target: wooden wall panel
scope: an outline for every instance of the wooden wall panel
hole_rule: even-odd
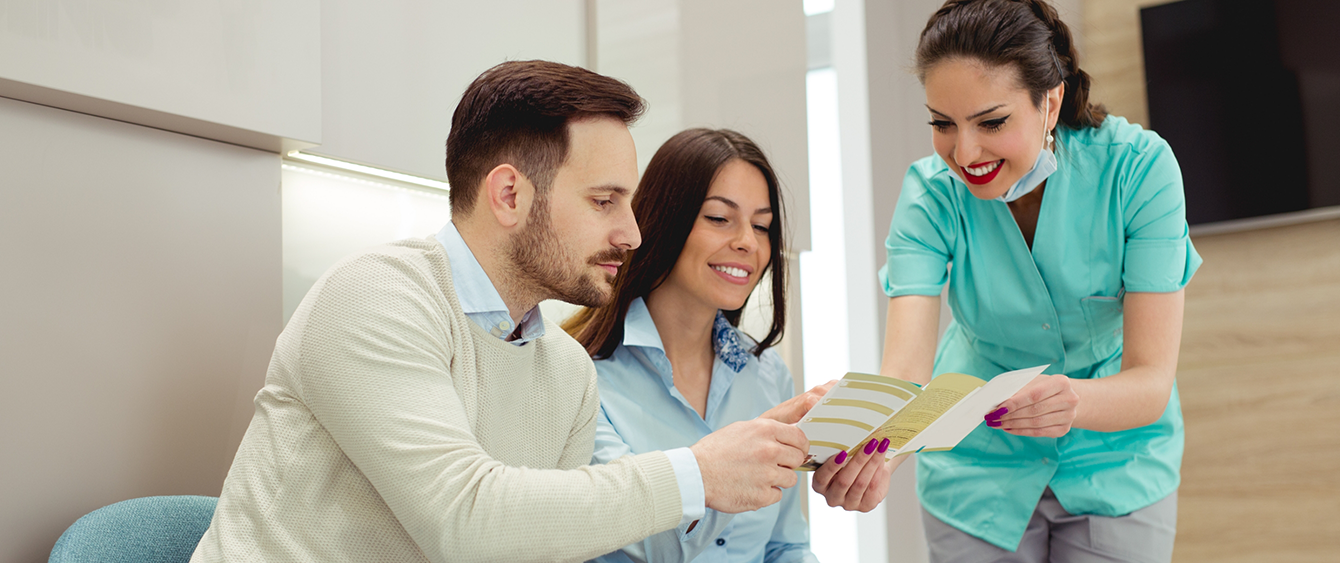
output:
[[[1174,561],[1181,563],[1220,562],[1330,562],[1340,560],[1340,219],[1193,238],[1206,262],[1187,290],[1186,313],[1178,376],[1187,434]],[[1092,99],[1106,104],[1112,113],[1148,126],[1138,8],[1165,3],[1169,0],[1083,0],[1083,68],[1094,77]]]
[[[1140,29],[1139,8],[1168,3],[1170,0],[1085,0],[1082,7],[1083,23],[1080,27],[1082,42],[1081,68],[1091,75],[1093,82],[1090,100],[1105,104],[1111,113],[1125,117],[1130,122],[1148,126],[1148,113],[1145,92],[1145,79]]]
[[[1187,289],[1186,314],[1178,376],[1187,435],[1174,562],[1317,562],[1340,560],[1340,219],[1320,222],[1194,238],[1205,263]]]

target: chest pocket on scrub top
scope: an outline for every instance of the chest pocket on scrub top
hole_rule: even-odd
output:
[[[1120,297],[1092,296],[1081,299],[1081,303],[1090,333],[1091,342],[1096,359],[1101,360],[1109,357],[1120,348],[1123,341],[1123,303]],[[1125,294],[1123,290],[1119,295]]]

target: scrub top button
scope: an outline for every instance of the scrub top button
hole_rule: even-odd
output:
[[[726,542],[727,541],[723,538],[718,538],[716,541],[716,545],[720,546],[724,546]]]
[[[1046,323],[1045,322],[1042,326],[1042,329],[1045,330],[1050,330],[1050,325]]]

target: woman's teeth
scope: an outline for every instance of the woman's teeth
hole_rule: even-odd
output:
[[[976,167],[965,167],[964,170],[969,174],[976,176],[983,176],[995,170],[1003,161],[1002,160],[998,160]]]
[[[743,278],[748,277],[748,273],[743,269],[725,266],[712,266],[712,268],[731,276]]]

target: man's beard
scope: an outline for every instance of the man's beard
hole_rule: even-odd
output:
[[[542,298],[551,298],[587,307],[599,307],[608,303],[612,296],[613,276],[607,276],[607,284],[594,281],[586,273],[586,266],[610,262],[624,262],[627,252],[620,249],[610,248],[591,257],[579,266],[562,244],[554,230],[549,217],[547,201],[537,197],[533,205],[530,225],[511,236],[508,254],[516,283],[538,288]]]

